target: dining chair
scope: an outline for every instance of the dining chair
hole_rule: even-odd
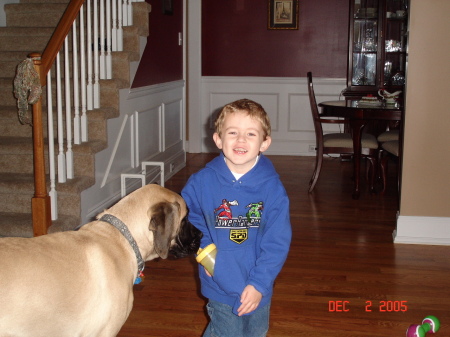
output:
[[[320,117],[315,96],[311,72],[307,72],[309,100],[313,119],[316,138],[316,155],[315,168],[309,183],[309,188],[308,193],[312,192],[318,180],[322,166],[323,155],[328,154],[353,155],[353,141],[350,133],[325,133],[324,135],[322,124],[343,124],[348,123],[344,120]],[[363,133],[361,139],[361,155],[369,161],[368,174],[370,181],[370,188],[372,192],[373,190],[375,173],[377,165],[378,143],[376,137],[370,134]]]
[[[380,193],[382,195],[384,194],[386,190],[387,180],[387,166],[389,158],[389,154],[394,157],[397,158],[399,157],[399,153],[400,149],[399,145],[399,141],[398,139],[396,140],[392,140],[384,142],[381,145],[380,164],[381,178],[383,187]]]
[[[377,140],[379,145],[378,159],[379,167],[377,179],[382,180],[383,178],[381,175],[381,163],[382,157],[385,151],[383,150],[382,145],[384,143],[390,141],[397,141],[399,140],[400,132],[398,129],[393,129],[391,130],[387,130],[383,132],[377,136]]]
[[[392,130],[388,130],[383,132],[377,137],[377,141],[380,143],[383,143],[389,141],[398,140],[399,138],[399,130],[394,129]]]

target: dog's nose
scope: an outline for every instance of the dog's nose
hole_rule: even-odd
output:
[[[200,245],[200,241],[203,235],[202,232],[185,219],[183,219],[179,233],[175,239],[175,243],[173,247],[171,247],[170,253],[173,257],[178,258],[187,257],[185,256],[191,255],[197,252]]]

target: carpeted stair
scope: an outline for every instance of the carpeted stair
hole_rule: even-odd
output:
[[[65,0],[22,0],[20,4],[5,4],[7,27],[0,27],[0,201],[0,236],[33,237],[31,214],[31,200],[34,194],[33,160],[32,147],[32,131],[30,125],[21,125],[17,115],[16,100],[13,95],[13,82],[17,65],[32,52],[42,53],[51,36],[69,1]],[[119,89],[130,87],[130,62],[138,61],[140,56],[140,36],[148,36],[148,14],[151,6],[145,2],[133,3],[133,26],[124,28],[124,52],[112,52],[113,80],[100,80],[100,100],[101,108],[88,112],[88,137],[89,141],[73,147],[74,157],[74,170],[75,178],[61,184],[57,183],[59,216],[49,229],[49,232],[73,229],[80,224],[80,193],[94,184],[95,171],[94,158],[95,154],[107,146],[106,122],[108,118],[113,118],[119,116]],[[42,111],[46,116],[46,106]],[[45,116],[43,125],[47,125]],[[48,130],[44,130],[45,138]],[[48,172],[48,163],[45,168]],[[45,92],[43,100],[45,104]]]

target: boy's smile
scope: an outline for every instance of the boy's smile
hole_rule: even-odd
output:
[[[250,170],[255,163],[256,159],[260,152],[264,152],[269,146],[272,138],[268,137],[264,140],[264,134],[261,123],[256,119],[249,116],[247,112],[242,110],[237,111],[229,114],[225,118],[221,134],[214,133],[213,138],[218,148],[222,150],[227,161],[226,162],[230,170],[235,173],[244,174]]]

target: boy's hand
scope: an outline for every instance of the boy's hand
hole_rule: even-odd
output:
[[[204,269],[206,273],[208,275],[206,276],[212,277],[212,276],[205,267]]]
[[[247,285],[241,295],[241,304],[237,311],[238,311],[238,316],[241,316],[256,310],[259,304],[262,299],[262,294],[258,291],[251,285]]]

